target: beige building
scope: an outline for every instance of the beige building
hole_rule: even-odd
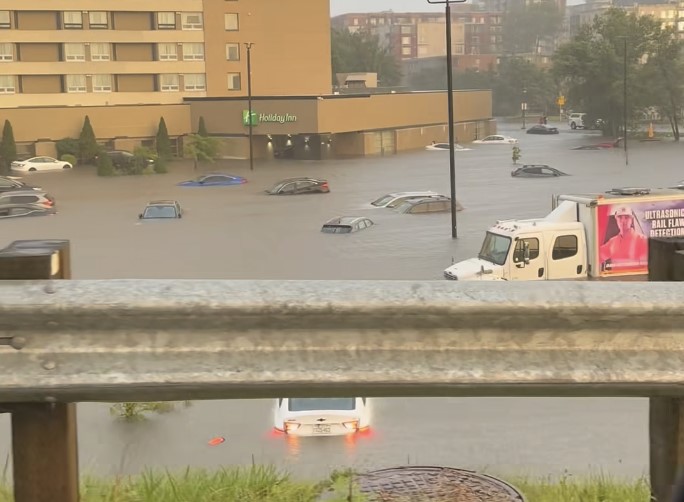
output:
[[[99,139],[108,147],[129,149],[142,142],[150,144],[162,115],[172,136],[179,137],[196,130],[200,103],[232,101],[244,109],[247,92],[247,49],[251,55],[252,95],[263,101],[291,98],[332,100],[329,0],[173,0],[0,0],[0,108],[3,118],[11,120],[17,142],[27,153],[54,154],[54,141],[79,135],[85,115],[89,116]],[[359,108],[349,100],[346,106],[317,106],[316,122],[304,121],[307,135],[335,133],[336,129],[321,125],[335,122],[346,123],[345,115]],[[228,135],[227,148],[243,151],[247,132],[237,116],[237,129],[230,126],[233,116],[222,125],[212,120],[214,134]],[[396,114],[392,103],[375,99],[373,114],[384,114],[397,120],[386,127],[396,130],[428,124]],[[492,108],[478,98],[484,107],[477,113],[459,116],[458,120],[489,123]],[[419,96],[409,103],[418,110],[435,102]],[[444,122],[446,110],[441,106],[431,123]],[[353,126],[364,130],[362,119]],[[205,115],[214,117],[210,105]],[[364,100],[364,96],[342,98]],[[270,107],[259,104],[264,113]]]

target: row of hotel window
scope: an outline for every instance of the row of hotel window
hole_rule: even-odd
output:
[[[74,75],[26,76],[0,75],[0,94],[16,94],[18,88],[21,93],[23,79],[47,79],[51,82],[58,82],[62,92],[73,93],[84,93],[89,91],[102,93],[119,91],[117,83],[120,78],[136,77],[136,75],[124,75],[94,74],[92,75]],[[181,86],[181,75],[175,74],[160,74],[158,75],[142,75],[144,82],[141,88],[134,90],[143,92],[147,91],[176,92],[181,90],[189,92],[199,92],[206,91],[206,74],[183,74]],[[234,91],[241,89],[241,73],[228,73],[227,78],[227,89]],[[90,86],[87,84],[90,79]]]
[[[13,16],[11,11],[0,11],[0,29],[9,29],[13,26],[18,29],[83,29],[85,18],[88,22],[87,27],[93,29],[177,30],[179,25],[182,30],[204,30],[203,13],[199,12],[182,12],[179,16],[174,12],[118,12],[94,11],[88,12],[76,11],[54,12],[50,13],[26,11],[15,11]],[[239,31],[239,15],[235,13],[225,13],[224,17],[225,31]],[[37,18],[28,16],[45,14],[49,16]]]
[[[61,47],[61,54],[57,54],[60,47],[55,44],[55,52],[54,57],[62,61],[73,62],[86,61],[88,54],[91,61],[110,61],[115,60],[132,61],[126,57],[118,58],[116,49],[130,45],[140,45],[149,47],[149,60],[155,59],[159,61],[177,61],[181,59],[185,61],[203,61],[205,57],[204,43],[161,43],[155,44],[156,54],[152,54],[152,44],[116,44],[113,52],[111,43],[63,43]],[[21,48],[31,46],[32,44],[19,44],[15,50],[14,43],[0,43],[0,61],[18,61],[27,60],[31,62],[39,62],[35,57],[26,58],[22,59],[22,53]],[[225,47],[227,61],[240,61],[240,43],[227,43]],[[179,56],[178,47],[182,47],[182,52]],[[49,58],[47,62],[53,62]]]

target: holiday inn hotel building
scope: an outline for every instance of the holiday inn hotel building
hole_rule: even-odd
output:
[[[287,147],[297,159],[394,153],[446,139],[447,97],[445,92],[344,94],[333,93],[330,51],[330,16],[328,0],[0,0],[0,119],[10,119],[20,150],[37,155],[55,155],[55,140],[79,135],[85,116],[89,116],[99,141],[111,148],[126,149],[151,142],[162,116],[174,140],[195,131],[200,117],[204,118],[209,133],[221,138],[225,157],[245,158],[248,154],[247,43],[251,44],[252,120],[255,158],[267,158]],[[495,125],[491,117],[491,95],[489,91],[461,91],[455,93],[456,134],[461,142],[493,132]]]

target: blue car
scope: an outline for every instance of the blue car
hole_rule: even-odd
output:
[[[246,183],[248,179],[238,176],[219,173],[212,173],[210,174],[202,175],[195,179],[178,183],[178,186],[194,187],[213,186],[222,186],[237,185]]]

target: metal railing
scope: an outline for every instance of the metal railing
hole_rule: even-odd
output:
[[[684,414],[680,399],[684,391],[684,311],[681,307],[682,286],[677,283],[637,282],[527,282],[297,281],[113,280],[105,281],[45,281],[0,281],[0,406],[12,414],[15,428],[33,417],[35,427],[45,427],[44,420],[55,424],[51,433],[67,437],[53,455],[69,456],[67,449],[75,445],[68,403],[88,401],[128,401],[313,396],[639,396],[651,398],[651,473],[655,498],[666,501],[677,468],[684,463]],[[68,493],[56,496],[54,491],[45,497],[54,502],[74,502]],[[46,501],[34,495],[30,502]]]

